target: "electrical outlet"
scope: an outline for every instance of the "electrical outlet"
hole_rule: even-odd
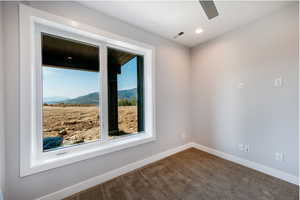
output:
[[[244,145],[244,152],[249,152],[250,151],[250,147],[249,144],[245,144],[247,145]]]
[[[240,151],[244,151],[244,145],[243,144],[239,144],[238,147],[238,148]]]
[[[243,82],[239,82],[237,86],[237,88],[241,89],[244,88],[244,83]]]
[[[238,149],[241,151],[246,152],[246,153],[250,151],[250,147],[249,144],[238,144]]]
[[[275,155],[275,160],[282,162],[284,161],[284,153],[280,152],[276,152]]]
[[[275,79],[274,82],[274,86],[277,87],[282,87],[283,83],[282,77],[279,77]]]
[[[184,131],[182,134],[181,132],[181,138],[184,140],[186,140],[186,135]]]

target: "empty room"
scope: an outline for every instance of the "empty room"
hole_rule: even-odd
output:
[[[299,1],[273,1],[175,0],[35,1],[0,1],[0,200],[299,200]]]

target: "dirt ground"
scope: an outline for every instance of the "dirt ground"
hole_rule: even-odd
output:
[[[68,106],[64,105],[43,105],[43,127],[44,137],[61,136],[64,138],[63,145],[68,145],[85,142],[93,141],[99,139],[101,134],[101,129],[99,125],[101,118],[99,115],[99,110],[97,106],[91,105],[86,106],[84,105],[72,105]],[[137,106],[119,106],[119,130],[128,133],[133,133],[137,132]]]

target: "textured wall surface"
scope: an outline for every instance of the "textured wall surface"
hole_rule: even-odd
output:
[[[197,143],[259,163],[298,176],[298,68],[298,43],[299,35],[298,6],[296,5],[284,8],[264,18],[240,28],[192,49],[191,53],[192,59],[192,130],[193,138]],[[239,151],[238,144],[250,144],[250,152],[246,153]],[[275,152],[281,152],[285,153],[284,162],[275,161]],[[281,75],[283,79],[283,87],[274,87],[274,80]],[[238,83],[243,83],[244,87],[239,90]]]

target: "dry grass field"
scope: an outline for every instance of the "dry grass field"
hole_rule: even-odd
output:
[[[73,105],[60,104],[56,105],[43,105],[43,127],[44,137],[62,136],[64,138],[63,145],[67,145],[85,142],[93,141],[99,139],[101,134],[100,126],[99,126],[101,118],[99,115],[99,109],[94,105]],[[128,133],[133,133],[137,132],[137,106],[119,106],[119,130]]]

